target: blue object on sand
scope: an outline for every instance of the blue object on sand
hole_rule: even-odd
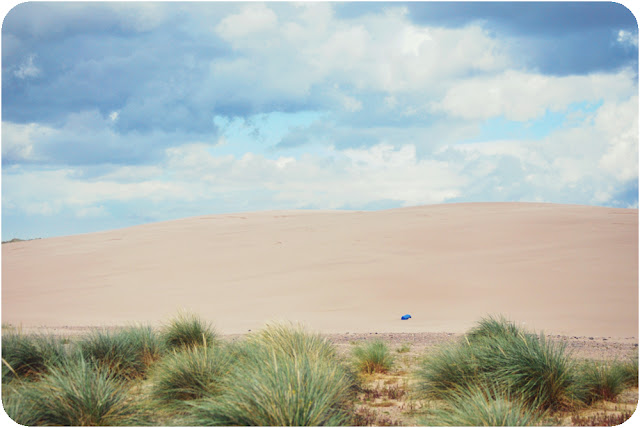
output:
[[[404,315],[400,318],[403,320],[407,320],[413,317],[410,316],[412,315],[407,314],[405,315]]]

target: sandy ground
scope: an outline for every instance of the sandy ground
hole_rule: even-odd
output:
[[[126,325],[137,322],[159,325],[181,309],[196,311],[227,335],[258,329],[270,320],[300,321],[311,329],[331,334],[408,333],[463,333],[486,314],[502,314],[529,329],[567,337],[638,343],[638,210],[566,205],[519,203],[476,203],[439,205],[370,212],[340,211],[280,211],[197,217],[98,233],[2,244],[2,321],[16,326],[52,328],[71,331],[82,327]],[[399,320],[406,312],[414,317],[408,321]]]

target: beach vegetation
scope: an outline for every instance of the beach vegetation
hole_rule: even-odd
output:
[[[578,405],[581,399],[582,389],[575,377],[575,365],[562,344],[549,342],[543,335],[538,336],[524,331],[513,324],[503,320],[496,322],[481,323],[481,324],[454,346],[442,350],[426,358],[417,373],[419,380],[418,387],[425,395],[443,398],[462,389],[473,387],[494,388],[516,392],[521,400],[534,408],[547,409],[556,409]]]
[[[53,336],[24,334],[19,332],[12,331],[2,334],[2,377],[3,383],[11,380],[17,377],[32,377],[46,372],[48,367],[56,365],[62,362],[65,358],[65,350],[60,340]]]
[[[318,336],[304,334],[301,329],[280,325],[269,327],[248,339],[230,374],[227,388],[219,396],[194,402],[191,423],[198,425],[246,426],[250,425],[269,426],[310,426],[350,424],[353,386],[353,379],[335,356],[335,350]]]
[[[456,341],[427,350],[421,358],[388,351],[398,349],[399,343],[365,340],[351,348],[346,337],[340,346],[324,335],[311,333],[298,324],[276,323],[242,337],[218,338],[206,323],[200,323],[200,339],[169,345],[165,329],[159,332],[147,326],[93,331],[84,336],[62,339],[52,335],[23,335],[12,329],[4,329],[2,338],[3,372],[2,405],[9,416],[22,425],[148,425],[159,426],[248,425],[275,426],[364,425],[387,426],[422,424],[444,426],[597,424],[609,421],[625,421],[637,405],[638,357],[620,361],[573,360],[562,342],[532,333],[502,318],[486,318]],[[394,354],[400,369],[392,370]]]
[[[212,326],[198,315],[194,313],[184,312],[180,312],[165,325],[161,332],[161,336],[164,343],[168,349],[189,348],[195,346],[212,346],[218,337],[218,334]]]
[[[598,400],[615,400],[622,391],[627,387],[633,385],[633,379],[629,374],[629,365],[615,361],[613,362],[598,362],[590,361],[583,364],[578,371],[579,375],[578,380],[584,391],[584,396],[583,400],[589,403]]]
[[[109,371],[77,358],[72,358],[57,366],[52,368],[38,381],[22,389],[19,395],[9,398],[13,418],[19,423],[32,425],[91,426],[124,425],[137,425],[142,423],[143,417],[139,407],[132,401],[129,389],[123,381],[113,377]]]
[[[163,355],[164,348],[156,332],[150,326],[132,326],[115,331],[101,330],[95,330],[78,342],[78,350],[83,358],[111,371],[115,375],[128,379],[142,378],[146,375],[150,366]]]
[[[425,425],[432,426],[530,426],[539,425],[545,416],[544,412],[535,411],[519,397],[504,390],[496,390],[490,387],[473,386],[452,391],[447,397],[444,407],[432,410],[421,422]]]
[[[210,348],[201,346],[195,346],[191,348],[184,348],[174,351],[166,356],[156,364],[150,377],[152,388],[152,395],[155,399],[168,403],[199,399],[220,394],[227,376],[231,368],[231,354],[225,347],[219,346]]]
[[[375,340],[355,347],[352,351],[355,365],[359,372],[368,374],[377,373],[385,373],[390,370],[394,362],[394,358],[385,342],[381,340]]]
[[[401,347],[396,348],[396,352],[399,353],[406,353],[410,352],[411,348],[411,345],[407,343],[404,344],[400,346]]]

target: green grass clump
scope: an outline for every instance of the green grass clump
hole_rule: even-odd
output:
[[[141,378],[145,376],[150,366],[162,356],[163,348],[158,336],[150,326],[138,326],[126,328],[113,332],[98,330],[94,331],[78,343],[78,348],[84,358],[110,370],[112,373],[127,379]]]
[[[192,423],[198,425],[251,426],[312,426],[349,424],[351,420],[350,408],[353,379],[334,356],[335,351],[325,342],[312,335],[306,335],[299,329],[282,326],[272,326],[247,340],[236,354],[240,356],[229,376],[228,387],[214,399],[205,399],[193,404]]]
[[[168,355],[155,366],[151,377],[152,383],[152,393],[153,397],[163,402],[173,402],[191,400],[217,395],[223,390],[223,383],[231,367],[230,351],[218,346],[212,348],[200,347],[186,348]]]
[[[638,387],[639,374],[638,367],[638,360],[637,355],[635,358],[628,361],[619,363],[618,370],[622,373],[623,381],[626,386],[633,387]]]
[[[385,342],[380,340],[376,340],[354,348],[352,352],[357,370],[361,372],[369,374],[378,372],[379,373],[385,373],[389,371],[393,364],[394,360]]]
[[[38,419],[36,404],[32,401],[24,398],[23,393],[22,395],[23,388],[28,387],[29,383],[16,382],[9,385],[3,385],[2,390],[2,405],[7,415],[15,422],[25,426],[32,426],[37,425]]]
[[[445,397],[453,390],[476,386],[495,387],[516,392],[523,401],[534,408],[547,409],[557,409],[575,406],[581,399],[581,386],[576,380],[574,363],[566,352],[564,345],[552,343],[542,335],[538,336],[524,331],[513,324],[504,320],[486,319],[454,348],[446,349],[426,359],[418,373],[419,381],[418,387],[427,395]]]
[[[165,344],[169,349],[188,348],[195,346],[208,346],[212,345],[218,336],[210,324],[202,320],[198,315],[190,313],[180,313],[170,321],[163,329],[161,333],[162,338]]]
[[[468,344],[459,344],[442,347],[438,352],[428,356],[422,361],[416,373],[417,381],[416,390],[427,398],[438,399],[444,399],[456,391],[471,387],[477,387],[486,381],[475,354],[475,349]]]
[[[22,409],[17,423],[38,421],[34,425],[91,426],[124,425],[139,425],[142,420],[137,406],[131,402],[129,390],[123,382],[112,377],[109,372],[78,358],[72,358],[53,368],[37,382],[23,389],[20,397]]]
[[[32,377],[46,372],[48,367],[58,364],[64,360],[65,356],[65,351],[61,342],[53,336],[37,335],[30,335],[13,332],[2,334],[2,378],[3,382],[8,381],[17,377]]]
[[[593,362],[584,363],[579,372],[579,382],[585,390],[584,402],[591,403],[598,400],[614,400],[626,387],[631,386],[632,381],[629,377],[628,366],[622,363],[616,362],[607,362],[603,363]]]
[[[428,418],[422,421],[425,425],[438,426],[527,426],[538,425],[542,420],[544,413],[537,412],[520,399],[511,395],[506,392],[478,387],[472,387],[455,391],[447,397],[446,408],[433,410]]]
[[[498,317],[490,316],[480,320],[475,327],[470,330],[466,335],[468,342],[474,342],[491,338],[514,338],[527,333],[526,333],[512,322],[509,321],[501,316]]]
[[[266,347],[275,351],[291,357],[298,355],[307,355],[313,358],[333,359],[337,356],[335,348],[329,340],[317,334],[309,333],[300,324],[279,323],[268,324],[264,329],[263,329],[249,336],[248,342],[259,347]]]

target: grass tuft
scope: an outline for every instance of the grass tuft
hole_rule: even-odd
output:
[[[491,319],[481,321],[478,327],[472,330],[457,346],[445,349],[426,359],[418,373],[419,380],[418,388],[428,396],[445,398],[452,392],[457,393],[458,389],[481,386],[516,391],[524,402],[536,408],[545,409],[557,409],[574,406],[580,402],[582,392],[574,374],[575,365],[566,352],[564,345],[549,342],[543,335],[538,336],[525,332],[508,321]]]
[[[385,343],[379,339],[354,348],[352,352],[357,370],[360,372],[369,374],[376,373],[385,373],[389,371],[393,365],[394,359]]]
[[[24,388],[31,386],[27,383],[23,383],[17,382],[10,385],[3,385],[2,390],[2,405],[7,415],[15,422],[24,426],[33,426],[38,424],[38,417],[36,404],[31,400],[24,399],[23,392]]]
[[[11,380],[17,377],[33,377],[46,372],[48,367],[59,364],[65,359],[65,351],[61,342],[53,336],[30,335],[14,332],[10,332],[2,335],[2,378],[3,382]]]
[[[161,335],[165,344],[169,349],[190,348],[196,346],[208,346],[213,345],[218,335],[210,324],[201,319],[198,315],[191,313],[185,313],[181,312],[171,320],[163,329]]]
[[[527,334],[515,324],[501,316],[498,317],[490,316],[480,320],[475,327],[470,330],[466,335],[468,341],[472,343],[481,340],[496,338],[515,338]]]
[[[23,390],[20,400],[26,411],[20,417],[24,421],[37,421],[36,425],[89,426],[128,425],[137,425],[142,421],[138,407],[132,403],[129,397],[129,390],[123,382],[112,377],[108,371],[98,368],[81,359],[70,359],[59,366],[53,368],[36,383]]]
[[[438,426],[527,426],[538,425],[545,414],[532,410],[529,405],[520,399],[505,392],[479,387],[472,387],[458,390],[449,395],[446,401],[447,408],[432,410],[430,416],[422,421],[425,425]]]
[[[307,355],[312,358],[331,359],[337,358],[335,348],[329,340],[317,334],[309,333],[300,324],[280,323],[267,324],[268,325],[248,338],[249,343],[262,347],[266,347],[291,357],[303,355]]]
[[[230,374],[228,388],[219,396],[193,403],[192,424],[199,425],[250,426],[312,426],[349,424],[351,420],[349,409],[351,405],[352,379],[335,357],[335,351],[327,342],[319,340],[317,336],[304,334],[299,328],[281,326],[271,326],[250,338],[236,355],[241,355]]]
[[[633,387],[638,387],[639,374],[638,367],[638,356],[626,362],[619,363],[618,370],[622,373],[623,381],[626,386]]]
[[[223,383],[231,367],[230,353],[222,347],[207,348],[203,347],[195,347],[188,349],[183,349],[167,356],[157,364],[151,376],[152,384],[152,394],[154,398],[166,403],[198,399],[218,395],[223,390]]]
[[[603,363],[595,362],[587,362],[580,367],[578,380],[585,390],[584,402],[590,403],[600,400],[615,400],[629,384],[630,381],[627,369],[622,363],[616,362],[607,362]]]
[[[163,348],[157,335],[151,327],[143,326],[127,328],[113,332],[98,330],[94,331],[78,343],[78,347],[82,355],[87,361],[91,361],[119,376],[126,379],[143,378],[152,364],[162,356]]]

